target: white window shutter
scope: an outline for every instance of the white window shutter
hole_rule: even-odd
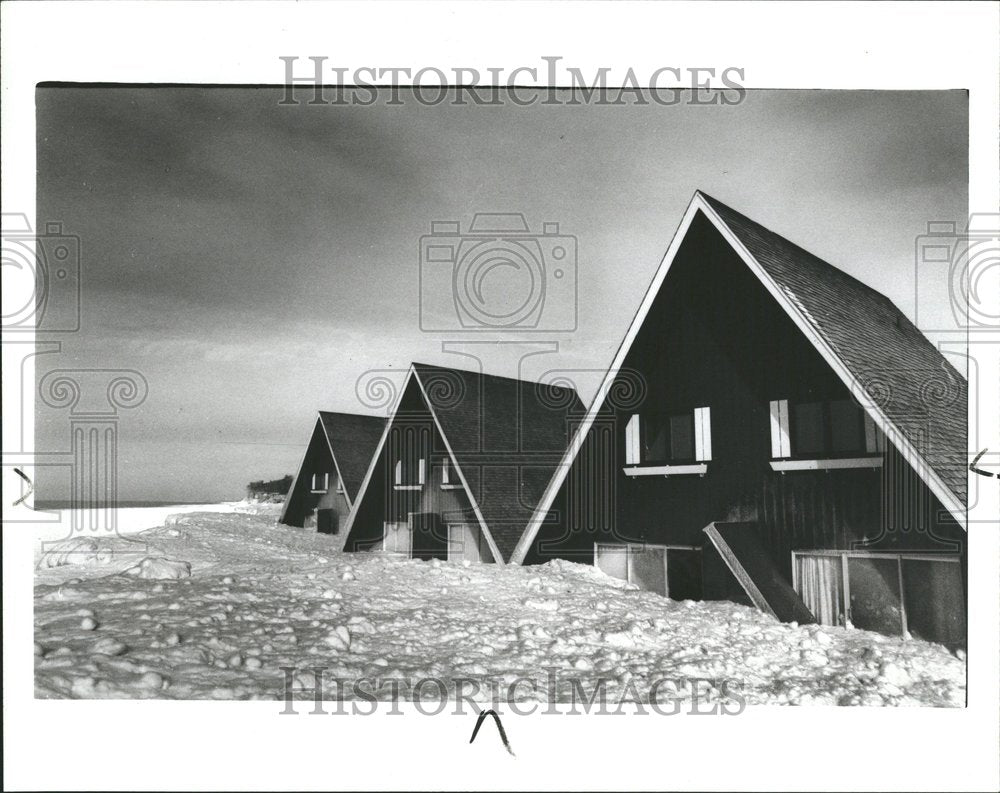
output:
[[[773,459],[791,457],[788,409],[788,400],[776,400],[770,402],[771,453]]]
[[[316,475],[314,472],[311,476],[311,484],[310,489],[314,491],[316,490]]]
[[[711,436],[710,407],[695,408],[694,414],[695,434],[695,450],[696,460],[700,462],[705,461],[711,461],[712,457]]]
[[[394,483],[398,485],[402,485],[402,461],[398,460],[395,465],[394,474]]]
[[[425,470],[426,462],[424,458],[420,458],[418,462],[418,485],[425,485]]]
[[[633,414],[626,425],[625,438],[625,461],[627,465],[636,465],[641,462],[640,447],[640,416],[637,414]]]

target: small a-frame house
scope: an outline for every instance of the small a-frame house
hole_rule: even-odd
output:
[[[967,382],[888,298],[791,242],[699,191],[692,199],[587,416],[511,558],[514,563],[535,563],[556,557],[594,562],[607,572],[674,598],[730,599],[752,604],[783,619],[865,628],[957,645],[964,644],[966,603]]]
[[[302,461],[286,497],[280,519],[283,524],[300,527],[315,527],[319,532],[337,534],[349,515],[368,464],[385,427],[385,420],[380,417],[334,412],[320,411]]]
[[[586,411],[573,389],[457,369],[413,363],[361,484],[354,509],[344,529],[344,551],[380,550],[422,559],[463,560],[505,564],[532,518]]]

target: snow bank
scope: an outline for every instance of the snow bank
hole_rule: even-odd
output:
[[[184,561],[178,561],[161,558],[146,557],[136,566],[126,570],[125,574],[148,580],[174,580],[189,577],[191,573],[191,563]]]
[[[239,501],[214,504],[171,505],[152,507],[124,507],[116,510],[116,531],[111,533],[101,532],[88,532],[91,538],[112,537],[132,534],[162,526],[170,516],[197,513],[223,513],[269,514],[274,512],[274,505],[256,505],[250,502]],[[89,526],[90,515],[81,510],[64,509],[48,511],[53,517],[53,523],[36,523],[33,527],[39,552],[49,550],[52,543],[80,538],[72,530],[74,525]]]
[[[519,699],[566,699],[574,682],[590,692],[603,680],[610,697],[627,690],[646,696],[663,680],[656,696],[677,696],[690,689],[692,678],[709,679],[708,690],[718,697],[722,681],[736,681],[750,704],[904,705],[963,706],[965,694],[965,663],[942,646],[855,630],[782,624],[758,611],[731,603],[671,601],[629,586],[586,565],[561,562],[526,568],[416,561],[380,553],[340,554],[337,537],[277,525],[271,515],[233,511],[191,514],[133,538],[157,549],[133,561],[128,575],[102,574],[110,568],[73,562],[39,570],[35,594],[35,644],[36,694],[40,697],[220,699],[283,698],[286,667],[294,667],[296,684],[308,688],[314,666],[326,667],[326,679],[386,678],[403,681],[398,694],[410,697],[409,682],[431,677],[446,681],[451,696],[459,679],[481,683],[487,697],[491,681],[528,677],[541,682],[536,690],[519,689]],[[553,685],[545,679],[552,668],[561,676]]]

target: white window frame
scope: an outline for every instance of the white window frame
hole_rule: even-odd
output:
[[[324,494],[329,492],[329,473],[323,473],[323,484],[322,488],[318,487],[317,482],[318,473],[313,473],[311,477],[311,483],[310,492],[313,494]]]
[[[885,449],[884,434],[879,430],[869,415],[864,412],[864,424],[866,451],[873,456],[861,457],[829,458],[819,458],[792,460],[789,408],[789,401],[785,399],[770,401],[771,460],[769,462],[771,469],[782,474],[792,471],[854,469],[863,468],[881,468],[884,462],[881,454]]]
[[[394,469],[394,482],[393,486],[395,490],[418,490],[422,489],[425,483],[426,471],[426,462],[425,458],[418,459],[418,482],[415,484],[404,484],[402,481],[402,459],[396,461]]]
[[[854,629],[851,619],[850,601],[850,579],[848,569],[848,558],[895,559],[897,568],[897,579],[900,595],[900,613],[901,631],[900,636],[905,637],[909,635],[905,603],[903,567],[902,562],[906,560],[961,564],[959,554],[945,554],[923,553],[917,551],[883,552],[861,551],[827,550],[814,549],[791,551],[792,565],[792,586],[796,593],[800,595],[797,566],[797,556],[816,556],[839,557],[841,561],[842,591],[843,600],[841,607],[849,629]]]
[[[669,583],[668,566],[669,554],[671,550],[688,551],[697,551],[703,554],[703,549],[698,546],[674,544],[636,543],[618,542],[594,542],[593,566],[598,569],[598,549],[602,547],[609,548],[625,548],[626,554],[626,581],[632,584],[632,554],[633,548],[640,551],[652,549],[664,551],[663,561],[664,567],[664,582],[665,592],[663,596],[669,598],[670,587]]]
[[[655,466],[641,464],[641,414],[633,414],[626,425],[626,465],[622,472],[629,477],[649,476],[706,475],[708,468],[707,463],[712,460],[711,407],[698,407],[693,410],[695,453],[696,463],[659,465]]]

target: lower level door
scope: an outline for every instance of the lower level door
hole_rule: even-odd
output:
[[[317,510],[317,529],[319,533],[335,534],[339,531],[338,514],[334,509],[330,508]]]
[[[410,556],[411,552],[411,529],[409,523],[397,522],[386,522],[384,525],[384,531],[382,549],[387,552],[398,553]]]
[[[482,558],[480,548],[479,533],[475,527],[469,524],[448,524],[448,561],[462,561],[479,562]]]

